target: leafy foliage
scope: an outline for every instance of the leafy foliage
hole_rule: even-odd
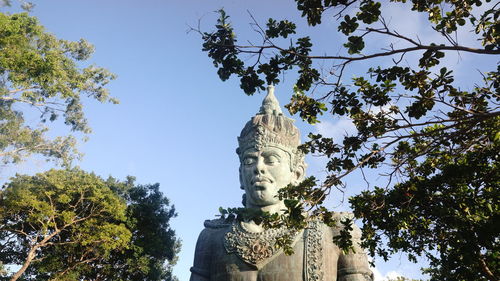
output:
[[[88,266],[89,262],[109,256],[111,252],[116,250],[120,251],[128,247],[132,234],[123,223],[126,219],[126,204],[103,181],[93,174],[87,174],[79,170],[67,171],[52,170],[35,176],[17,176],[2,189],[0,196],[0,232],[2,245],[0,255],[3,264],[19,264],[23,265],[11,280],[15,280],[33,263],[38,263],[41,274],[53,272],[55,276],[64,275],[73,276]],[[44,256],[48,248],[50,252],[59,253],[72,252],[71,259],[63,260],[57,254],[49,257]]]
[[[177,255],[180,250],[180,240],[175,236],[175,231],[170,228],[170,219],[177,216],[175,209],[170,203],[168,199],[159,191],[159,184],[147,185],[134,185],[131,177],[124,187],[125,193],[121,196],[127,200],[127,227],[132,233],[131,246],[123,252],[115,251],[107,266],[107,272],[104,276],[102,270],[94,270],[93,274],[102,276],[107,280],[135,280],[140,281],[144,280],[148,281],[165,280],[178,280],[172,274],[172,268],[176,263],[177,259]]]
[[[416,280],[418,279],[412,279],[401,276],[399,276],[395,278],[388,279],[388,281],[421,281],[420,279]]]
[[[169,228],[169,219],[175,215],[174,209],[169,207],[169,201],[159,192],[158,185],[134,186],[132,178],[125,182],[119,182],[111,178],[105,181],[93,174],[75,170],[53,170],[34,176],[17,176],[0,191],[0,261],[4,264],[17,264],[23,267],[7,280],[103,280],[174,280],[171,274],[171,267],[175,262],[179,244],[174,232]]]
[[[203,40],[203,48],[213,60],[221,80],[227,80],[233,74],[239,78],[244,92],[251,95],[266,83],[280,83],[277,77],[294,68],[299,76],[287,110],[312,124],[318,122],[318,116],[328,111],[335,117],[350,118],[357,131],[337,141],[315,133],[309,135],[310,140],[300,147],[305,152],[328,156],[326,180],[317,187],[312,178],[298,186],[287,186],[281,193],[288,209],[284,217],[263,217],[272,225],[285,223],[291,227],[304,227],[305,210],[331,224],[334,213],[322,204],[333,188],[345,188],[344,177],[360,169],[379,169],[386,166],[387,185],[369,189],[349,199],[355,215],[363,220],[364,243],[371,255],[386,258],[393,253],[404,250],[414,262],[418,256],[425,256],[430,262],[430,267],[424,270],[434,280],[498,280],[499,230],[495,225],[500,213],[499,191],[500,119],[500,67],[483,71],[483,81],[478,81],[472,90],[462,90],[455,80],[453,70],[440,65],[450,51],[487,56],[500,55],[499,13],[498,4],[474,0],[447,1],[411,0],[405,5],[409,10],[426,15],[429,23],[445,44],[438,42],[422,43],[418,37],[411,38],[390,27],[382,16],[387,4],[370,0],[296,0],[297,7],[311,28],[325,21],[337,20],[338,31],[346,36],[345,52],[334,55],[313,55],[311,37],[296,35],[296,23],[271,19],[265,28],[254,22],[263,44],[239,45],[228,17],[222,10],[214,32],[199,32]],[[386,58],[391,63],[368,68],[366,74],[352,78],[352,85],[341,82],[346,69],[356,62],[371,61],[377,58]],[[482,47],[460,45],[454,38],[457,30],[470,30],[471,26]],[[367,47],[375,36],[405,44],[388,44],[379,52]],[[325,95],[317,99],[305,93],[312,88],[325,90]],[[412,52],[420,58],[406,66],[399,65]],[[322,75],[320,65],[331,61],[330,76]],[[280,39],[287,38],[288,46],[279,46]],[[338,243],[346,238],[338,237]]]
[[[78,155],[75,145],[75,137],[70,134],[51,139],[46,136],[48,129],[45,125],[62,116],[64,123],[74,132],[91,133],[85,117],[81,100],[84,96],[100,101],[117,103],[116,99],[110,97],[106,85],[110,80],[114,79],[114,75],[102,68],[92,65],[81,69],[78,64],[88,59],[94,50],[93,46],[83,39],[75,42],[59,39],[44,30],[35,17],[31,17],[27,13],[11,14],[0,13],[0,158],[3,163],[19,162],[31,154],[42,154],[50,159],[61,160],[65,165]],[[38,116],[39,123],[28,124],[25,118],[27,114]]]
[[[2,265],[4,264],[0,262],[0,277],[6,276],[8,274],[7,270],[6,270],[4,265]]]

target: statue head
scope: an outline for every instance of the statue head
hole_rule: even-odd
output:
[[[294,120],[283,115],[278,102],[274,94],[274,86],[268,86],[268,92],[258,113],[246,124],[238,138],[239,146],[237,150],[240,160],[240,180],[241,186],[245,191],[247,205],[261,207],[278,204],[280,200],[276,197],[278,190],[290,184],[297,184],[303,179],[305,171],[304,154],[296,148],[300,143],[300,136],[298,128],[294,126]]]

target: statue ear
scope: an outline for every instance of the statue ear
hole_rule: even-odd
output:
[[[305,174],[305,166],[302,164],[298,164],[294,172],[294,184],[298,184],[302,181],[303,181]]]
[[[239,171],[239,177],[240,185],[240,189],[244,190],[243,182],[242,177],[241,169],[241,165],[240,164]]]
[[[246,206],[246,194],[245,192],[242,196],[242,204],[245,208]]]

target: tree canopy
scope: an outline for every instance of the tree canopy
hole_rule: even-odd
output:
[[[72,170],[53,170],[33,176],[17,176],[0,191],[0,261],[4,264],[21,265],[18,271],[11,276],[0,276],[0,280],[172,280],[171,267],[175,262],[179,247],[179,242],[169,224],[169,220],[176,215],[175,210],[161,193],[158,185],[135,185],[131,178],[123,183],[111,178],[105,181],[93,174],[74,169]]]
[[[453,69],[442,66],[444,58],[452,52],[497,58],[500,53],[500,28],[498,3],[475,0],[423,0],[379,2],[371,0],[296,0],[296,6],[311,29],[319,25],[333,23],[346,38],[341,50],[332,42],[332,54],[314,55],[314,41],[306,34],[297,34],[297,24],[286,19],[269,19],[264,26],[253,19],[252,25],[261,41],[243,44],[225,11],[220,9],[215,31],[205,32],[197,29],[203,40],[203,49],[213,61],[220,79],[226,80],[233,76],[238,77],[243,91],[250,96],[270,84],[279,84],[281,75],[295,71],[297,78],[287,109],[311,124],[319,122],[319,116],[328,113],[334,118],[350,118],[356,130],[339,140],[311,133],[307,142],[300,147],[304,152],[325,155],[328,159],[326,180],[319,185],[313,177],[298,186],[287,186],[280,195],[291,200],[284,221],[291,226],[304,226],[304,210],[330,224],[333,212],[323,202],[333,188],[344,188],[346,175],[365,169],[379,169],[386,177],[386,184],[369,188],[349,199],[354,214],[363,221],[364,245],[372,256],[379,255],[386,259],[391,253],[405,251],[414,262],[418,256],[425,256],[431,264],[424,271],[434,280],[499,280],[499,228],[494,226],[500,215],[499,189],[500,121],[500,66],[490,69],[480,69],[484,81],[477,81],[472,89],[463,89],[455,79]],[[383,17],[388,7],[400,3],[409,11],[425,15],[433,31],[439,38],[429,42],[422,42],[419,37],[401,33]],[[364,71],[347,82],[344,73],[357,62],[370,62]],[[473,33],[479,44],[461,45],[456,35],[460,30]],[[390,42],[381,47],[380,42]]]
[[[129,178],[124,188],[116,189],[121,192],[121,197],[125,199],[127,203],[127,226],[132,232],[131,246],[123,252],[114,252],[111,258],[105,275],[102,269],[95,270],[94,274],[99,274],[107,280],[155,281],[164,280],[178,280],[172,274],[172,270],[177,261],[177,255],[180,250],[180,239],[177,238],[175,232],[170,226],[170,220],[177,216],[174,206],[170,206],[170,202],[159,190],[160,184],[144,185],[135,185],[133,178]],[[90,279],[96,280],[96,277]]]
[[[177,215],[174,208],[159,189],[159,184],[145,185],[136,185],[132,176],[123,182],[112,178],[104,180],[92,173],[87,173],[76,168],[70,169],[72,160],[80,155],[76,147],[77,137],[81,136],[84,141],[91,130],[85,115],[83,102],[85,98],[96,101],[118,103],[116,99],[111,97],[106,86],[115,76],[104,68],[86,63],[95,48],[83,38],[76,42],[60,39],[46,31],[36,18],[26,13],[11,14],[0,12],[0,162],[4,164],[21,162],[32,154],[38,154],[63,164],[68,170],[53,170],[33,176],[18,175],[0,189],[0,280],[173,280],[177,280],[172,272],[180,247],[180,241],[170,226],[170,219]],[[57,123],[63,123],[68,133],[53,137]],[[30,2],[20,1],[22,8],[29,11],[33,6]],[[0,7],[11,6],[11,0],[0,0]]]
[[[0,160],[4,163],[20,162],[31,154],[41,154],[50,159],[58,160],[67,165],[71,160],[79,155],[76,149],[74,133],[51,138],[46,136],[50,128],[46,125],[62,116],[63,122],[71,131],[87,134],[91,131],[84,114],[82,99],[86,97],[103,102],[117,103],[116,99],[110,97],[105,85],[116,77],[104,68],[93,65],[81,67],[82,63],[90,57],[94,50],[93,46],[83,39],[75,42],[59,39],[46,31],[36,18],[25,13],[9,14],[0,12]],[[38,122],[26,122],[32,120],[35,115]]]

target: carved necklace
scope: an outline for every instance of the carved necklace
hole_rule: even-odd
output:
[[[261,232],[252,232],[245,229],[240,222],[233,222],[231,230],[224,235],[224,246],[227,253],[234,253],[245,262],[258,268],[259,270],[261,268],[277,256],[283,252],[276,245],[276,239],[287,234],[295,238],[299,237],[297,231],[293,230],[289,230],[284,227],[278,228],[267,229]],[[294,244],[297,240],[299,239],[295,239]]]

